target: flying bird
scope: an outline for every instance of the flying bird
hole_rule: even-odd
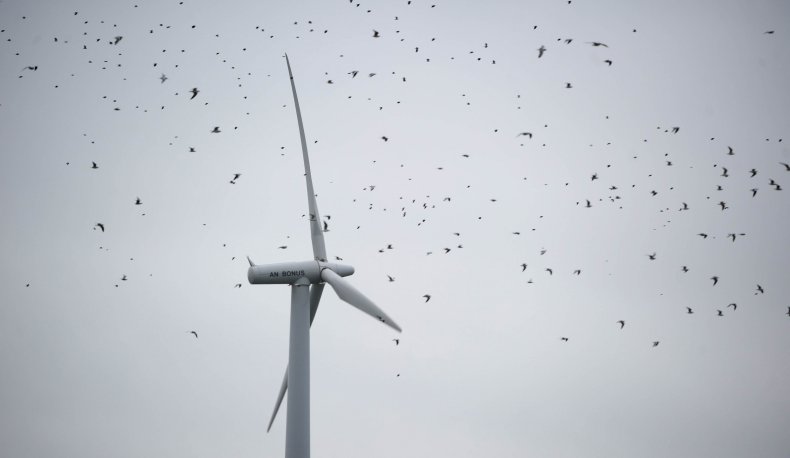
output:
[[[190,92],[192,93],[192,97],[189,99],[191,100],[195,98],[200,91],[195,86]]]
[[[99,168],[97,164],[97,163],[92,161],[92,165],[91,168],[93,169],[97,169]]]
[[[523,273],[526,269],[527,267],[527,264],[526,263],[523,263],[521,264],[522,270]]]
[[[610,66],[612,65],[613,61],[608,59],[603,61],[606,63]]]
[[[230,181],[231,184],[236,184],[236,180],[242,175],[239,173],[235,173],[233,178]]]
[[[789,164],[782,162],[778,162],[785,167],[786,171],[790,172],[790,164]]]
[[[242,286],[242,284],[240,283],[238,283],[234,285],[234,288],[241,288]]]
[[[96,223],[95,227],[99,227],[102,233],[103,231],[104,233],[105,229],[104,224],[102,223]]]
[[[694,313],[692,309],[693,308],[691,308],[687,306],[686,309],[687,307],[687,314],[692,314]]]
[[[141,205],[142,203],[140,198],[138,197],[137,196],[135,203],[135,205]]]
[[[392,276],[388,275],[387,275],[389,282],[394,282],[395,280]]]
[[[711,277],[711,280],[713,280],[713,285],[714,287],[717,283],[719,278],[717,277],[719,276],[715,276]]]
[[[198,335],[196,331],[190,331],[191,335],[192,333],[197,340],[198,336]]]
[[[656,259],[656,255],[658,254],[654,253],[653,254],[649,254],[646,256],[648,256],[650,260],[654,260]]]
[[[396,339],[392,339],[395,343],[396,346],[399,345],[399,339],[395,338]]]
[[[660,342],[658,341],[653,341],[652,345],[653,347],[657,347],[658,346]]]
[[[425,298],[425,300],[426,304],[431,298],[431,295],[430,294],[426,294],[421,297]]]
[[[737,304],[735,303],[731,303],[726,307],[732,307],[734,311],[735,310],[737,309]]]
[[[287,249],[287,246],[283,245],[285,246],[279,246],[278,249]]]
[[[219,126],[215,126],[211,131],[211,133],[219,133],[221,132]]]
[[[123,38],[122,36],[115,36],[114,39],[113,45],[117,45]]]
[[[328,225],[327,221],[323,221],[323,232],[329,232]]]
[[[553,275],[553,270],[550,268],[546,268],[545,270],[551,275]]]
[[[764,294],[764,290],[762,286],[761,288],[761,285],[757,284],[757,290],[760,294]],[[757,294],[756,292],[755,295]]]
[[[723,316],[723,312],[722,311],[717,309],[717,316],[721,316],[719,317]]]
[[[569,340],[568,337],[561,337],[561,340],[567,342]]]
[[[758,190],[758,188],[753,188],[750,190],[752,193],[752,197],[755,197]]]
[[[758,171],[754,168],[753,168],[749,171],[750,173],[750,177],[752,177],[756,176],[757,172]]]
[[[375,30],[373,30],[373,37],[375,38],[379,38],[380,36],[379,32]]]
[[[540,49],[539,47],[538,49],[539,55],[538,53],[538,58],[541,58],[544,53],[546,50],[545,46],[541,45]]]
[[[701,236],[704,239],[708,237],[708,234],[704,233],[698,233],[697,235]]]
[[[595,47],[599,47],[601,46],[609,48],[607,47],[609,46],[605,44],[600,42],[588,42],[586,43],[590,44]]]
[[[621,329],[623,329],[625,325],[625,321],[624,320],[620,320],[616,322],[621,325]]]
[[[162,73],[159,79],[160,79],[161,83],[163,83],[169,78],[163,73]]]
[[[516,137],[522,136],[526,136],[531,139],[533,136],[534,135],[530,132],[522,132],[518,134],[517,135]]]

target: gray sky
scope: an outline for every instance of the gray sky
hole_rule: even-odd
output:
[[[521,2],[243,2],[58,2],[0,1],[0,396],[0,450],[13,457],[251,457],[284,455],[284,416],[264,433],[287,361],[289,288],[246,284],[247,254],[259,263],[312,259],[298,131],[283,57],[289,52],[303,111],[320,213],[330,216],[326,251],[357,267],[351,281],[404,327],[401,338],[326,291],[311,334],[312,456],[383,457],[680,457],[786,457],[790,449],[790,319],[788,238],[790,219],[789,139],[790,8],[786,2],[525,1]]]

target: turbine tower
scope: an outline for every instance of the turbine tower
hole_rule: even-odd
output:
[[[354,268],[349,265],[327,262],[325,243],[313,187],[304,130],[291,68],[286,54],[286,59],[297,117],[304,163],[309,213],[309,220],[314,260],[257,265],[249,258],[248,280],[252,284],[287,284],[291,286],[291,299],[289,353],[288,364],[267,430],[270,430],[286,392],[288,396],[287,409],[285,458],[310,458],[309,347],[309,330],[315,316],[325,283],[329,283],[340,299],[400,332],[401,328],[378,307],[343,278],[354,273]]]

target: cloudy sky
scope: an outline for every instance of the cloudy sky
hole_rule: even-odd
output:
[[[331,218],[325,235],[328,254],[356,267],[352,282],[403,327],[400,336],[326,292],[311,332],[313,457],[698,457],[786,457],[790,451],[790,282],[790,165],[790,93],[785,82],[790,70],[790,7],[786,1],[650,1],[376,2],[43,1],[3,0],[0,14],[0,450],[12,457],[282,457],[285,440],[284,409],[268,435],[265,431],[288,358],[289,287],[247,284],[247,255],[259,263],[312,259],[298,131],[283,53],[290,56],[304,117],[320,213]]]

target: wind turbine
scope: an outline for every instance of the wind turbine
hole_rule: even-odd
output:
[[[291,299],[289,353],[289,361],[267,430],[270,430],[286,392],[288,396],[286,426],[286,441],[285,452],[286,458],[310,458],[309,347],[309,330],[315,316],[325,283],[329,283],[340,299],[400,332],[401,328],[378,307],[343,278],[354,273],[354,268],[349,265],[327,262],[326,249],[313,187],[304,130],[291,67],[286,53],[286,59],[294,101],[299,130],[304,163],[309,212],[309,220],[314,260],[258,265],[249,258],[248,280],[252,284],[291,284]]]

